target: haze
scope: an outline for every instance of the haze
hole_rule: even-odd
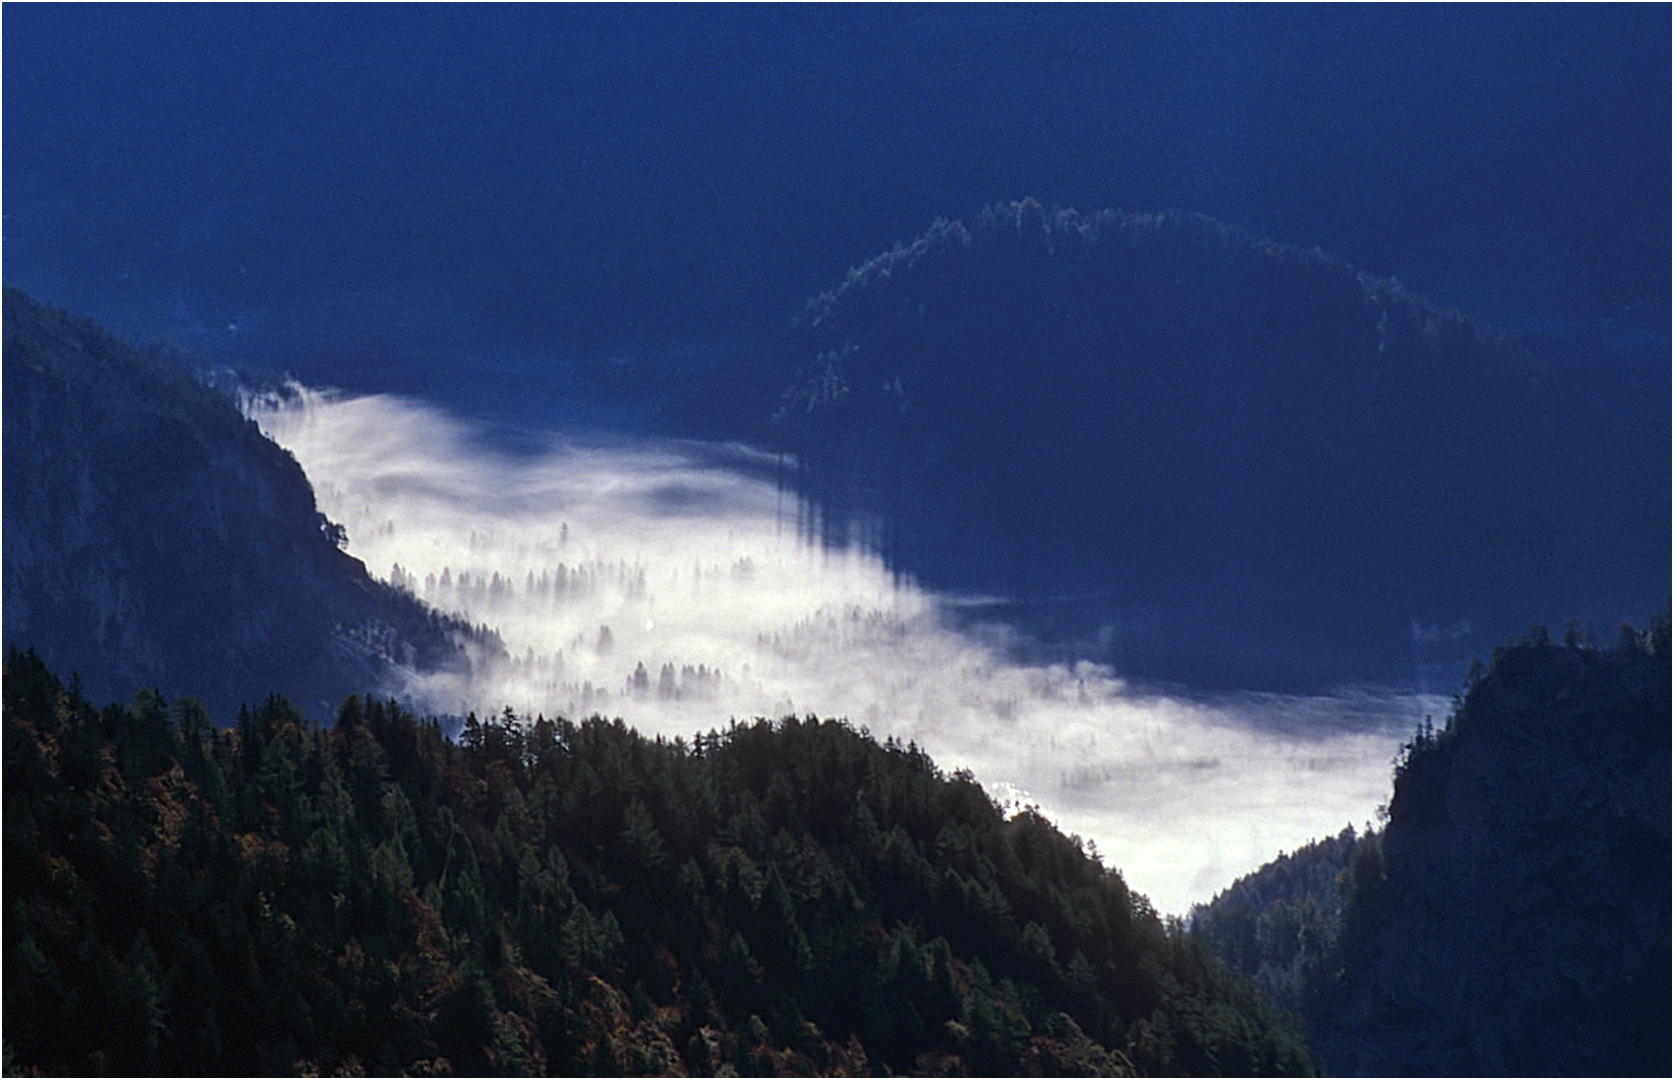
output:
[[[290,372],[360,396],[303,392],[256,408],[304,466],[353,551],[379,576],[499,629],[512,660],[477,677],[390,688],[429,709],[616,715],[672,736],[725,724],[730,716],[818,712],[921,743],[944,767],[1039,802],[1163,909],[1179,911],[1284,849],[1375,817],[1398,743],[1444,702],[1364,689],[1309,699],[1126,685],[1094,664],[1059,667],[1011,661],[1004,630],[961,631],[984,598],[933,595],[896,579],[859,545],[808,546],[823,531],[774,481],[779,463],[732,443],[658,441],[673,436],[755,440],[802,364],[779,343],[810,298],[937,221],[1029,195],[1048,207],[1201,213],[1279,244],[1315,247],[1485,326],[1523,335],[1585,404],[1544,416],[1555,444],[1577,446],[1621,470],[1570,472],[1575,506],[1553,498],[1539,470],[1494,523],[1540,551],[1578,552],[1548,580],[1507,559],[1495,541],[1452,528],[1436,535],[1472,557],[1451,577],[1422,558],[1376,563],[1331,596],[1349,615],[1364,607],[1361,586],[1528,592],[1532,582],[1562,601],[1506,616],[1526,622],[1643,618],[1666,601],[1669,431],[1669,8],[1655,5],[8,5],[4,6],[5,282],[195,367]],[[1329,635],[1343,654],[1366,653],[1280,586],[1238,623],[1168,612],[1184,646],[1259,676],[1196,686],[1329,687],[1341,668],[1311,643]],[[1401,661],[1408,618],[1420,623],[1409,685],[1451,694],[1461,664],[1501,640],[1473,606],[1396,609],[1373,629]],[[1176,578],[1224,600],[1222,585],[1263,581],[1248,517],[1192,502],[1208,532],[1233,536],[1231,549],[1190,549]],[[1297,472],[1324,492],[1374,487],[1376,448],[1339,458],[1317,439]],[[1270,416],[1343,354],[1308,350],[1273,388]],[[1078,655],[1132,664],[1144,623]],[[1278,678],[1251,645],[1318,664],[1304,684]],[[1451,447],[1445,425],[1397,427],[1439,461]],[[1179,315],[1191,327],[1216,326],[1217,296]],[[1336,587],[1299,558],[1289,568],[1319,593]],[[615,439],[568,444],[576,423],[614,431]],[[1542,544],[1553,519],[1581,539],[1562,549]],[[1251,507],[1285,480],[1254,470]],[[1503,474],[1483,459],[1486,517]]]
[[[810,714],[845,717],[877,736],[919,743],[946,771],[966,767],[1001,801],[1037,804],[1064,829],[1083,836],[1161,911],[1182,913],[1279,851],[1369,820],[1388,795],[1390,758],[1423,715],[1443,712],[1445,700],[1359,688],[1314,698],[1259,694],[1200,696],[1131,686],[1106,667],[1089,663],[1031,666],[1009,661],[1002,643],[957,632],[941,616],[954,598],[932,596],[892,575],[859,545],[832,549],[806,543],[797,505],[772,482],[772,460],[737,446],[668,441],[582,446],[552,435],[539,451],[495,449],[492,433],[418,401],[385,395],[349,396],[293,387],[289,393],[248,400],[247,411],[304,465],[328,517],[347,526],[350,549],[374,574],[501,633],[511,661],[480,664],[473,678],[415,675],[393,691],[431,712],[621,717],[644,732],[688,738],[737,718]]]

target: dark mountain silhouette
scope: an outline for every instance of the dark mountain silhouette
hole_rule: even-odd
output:
[[[1497,651],[1487,671],[1477,673],[1444,729],[1418,731],[1399,758],[1386,826],[1372,835],[1319,841],[1240,880],[1194,915],[1194,931],[1239,973],[1252,976],[1276,1004],[1305,1007],[1312,1046],[1331,1073],[1350,1075],[1665,1075],[1671,1061],[1670,640],[1666,614],[1643,635],[1625,627],[1615,648],[1600,649],[1575,625],[1556,643],[1542,629]]]
[[[386,686],[396,668],[432,668],[466,664],[471,649],[492,653],[498,643],[373,580],[335,541],[340,530],[318,513],[311,488],[295,458],[266,438],[225,399],[158,357],[149,357],[83,321],[8,289],[4,301],[4,638],[7,645],[36,649],[49,663],[78,675],[89,693],[125,699],[141,687],[196,694],[220,716],[283,685],[313,714],[325,716],[346,694]]]
[[[991,208],[972,223],[946,222],[863,265],[809,305],[792,342],[798,373],[779,409],[781,440],[804,464],[800,485],[828,536],[846,538],[859,518],[879,517],[886,557],[930,585],[1011,599],[1013,616],[1051,640],[1102,635],[1125,672],[1193,682],[1297,689],[1364,678],[1403,683],[1431,676],[1454,686],[1473,650],[1524,627],[1530,617],[1647,618],[1639,604],[1668,592],[1668,422],[1662,400],[1601,370],[1561,366],[1323,253],[1271,244],[1199,215],[1079,214],[1025,202]]]

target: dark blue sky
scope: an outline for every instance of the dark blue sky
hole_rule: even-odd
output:
[[[954,400],[925,437],[937,447],[971,436],[1002,463],[1036,460],[1017,503],[973,523],[944,487],[913,495],[976,552],[970,580],[948,577],[954,556],[905,559],[926,581],[982,594],[1017,568],[1054,570],[1042,595],[1114,576],[1134,589],[1094,591],[1093,626],[1114,602],[1180,607],[1178,646],[1195,663],[1201,623],[1258,642],[1282,592],[1294,624],[1280,643],[1313,662],[1311,639],[1343,640],[1347,608],[1399,665],[1416,666],[1408,624],[1487,628],[1444,660],[1454,663],[1531,620],[1642,618],[1667,592],[1670,255],[1670,9],[1667,5],[1119,6],[7,5],[3,19],[5,281],[141,340],[165,338],[195,358],[291,371],[309,383],[415,394],[506,427],[771,441],[767,419],[803,364],[789,326],[808,300],[880,251],[995,202],[1033,196],[1049,208],[1196,211],[1281,243],[1317,247],[1502,331],[1528,334],[1559,373],[1546,413],[1478,397],[1436,421],[1451,383],[1429,384],[1409,415],[1383,407],[1395,441],[1432,428],[1444,445],[1478,445],[1482,488],[1508,504],[1431,535],[1450,507],[1419,503],[1400,520],[1435,543],[1400,545],[1376,525],[1389,484],[1342,455],[1308,364],[1261,339],[1225,345],[1238,360],[1271,360],[1273,415],[1316,417],[1262,431],[1269,450],[1297,432],[1297,474],[1342,481],[1315,505],[1256,470],[1242,519],[1228,469],[1206,469],[1198,487],[1155,485],[1211,538],[1193,547],[1164,529],[1154,550],[1177,558],[1179,588],[1167,593],[1144,545],[1112,552],[1073,523],[1063,529],[1082,563],[1042,545],[1030,495],[1049,507],[1080,507],[1083,487],[1140,490],[1122,455],[1181,445],[1163,464],[1243,453],[1200,414],[1159,407],[1120,424],[1099,399],[1076,432],[1055,412],[1030,428],[1009,400],[981,426]],[[1017,364],[1035,345],[1028,317],[972,342],[961,304],[980,291],[953,272],[928,286],[955,315],[928,348],[940,372]],[[1284,514],[1347,500],[1368,572],[1423,583],[1368,614],[1366,590],[1337,586],[1351,544],[1323,525],[1305,550]],[[1485,572],[1438,569],[1455,548],[1549,591],[1483,585]],[[1121,371],[1166,367],[1181,337],[1163,335]],[[1068,294],[1054,277],[1031,283],[1027,310],[1058,309]],[[1567,488],[1492,472],[1563,461]],[[1219,282],[1182,323],[1211,322],[1239,281]],[[1412,464],[1435,492],[1468,469]],[[1108,515],[1113,522],[1149,521],[1147,504]],[[1534,553],[1519,563],[1492,525]],[[1101,339],[1086,354],[1097,371],[1113,345]],[[1282,560],[1302,583],[1279,584],[1271,569]]]
[[[564,352],[722,341],[781,326],[807,298],[880,249],[991,202],[1032,195],[1051,205],[1202,211],[1276,240],[1318,246],[1500,326],[1620,317],[1624,305],[1665,328],[1669,301],[1670,13],[1668,6],[757,7],[36,5],[4,5],[5,279],[139,335],[241,325],[243,347],[362,335]]]

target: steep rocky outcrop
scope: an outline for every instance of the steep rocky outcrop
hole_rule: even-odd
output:
[[[1445,731],[1413,740],[1398,771],[1382,848],[1382,875],[1359,874],[1344,928],[1339,975],[1320,985],[1312,1014],[1316,1048],[1331,1071],[1358,1074],[1497,1075],[1664,1075],[1670,1068],[1670,631],[1666,618],[1643,637],[1626,633],[1616,649],[1591,648],[1574,628],[1560,645],[1539,632],[1497,652],[1490,670],[1472,685]]]
[[[198,696],[221,722],[230,722],[238,705],[283,686],[311,711],[324,715],[348,693],[389,688],[398,669],[464,665],[469,631],[369,577],[362,564],[339,549],[340,530],[320,514],[300,465],[224,400],[177,368],[122,343],[95,326],[7,290],[4,301],[4,641],[9,646],[36,649],[47,662],[77,675],[96,698],[126,697],[142,687]]]
[[[1401,750],[1385,828],[1357,838],[1351,829],[1282,857],[1242,879],[1193,914],[1193,932],[1236,972],[1251,977],[1275,1005],[1305,1010],[1312,1048],[1332,1075],[1664,1075],[1670,1070],[1670,636],[1666,615],[1644,634],[1624,627],[1615,648],[1600,649],[1575,625],[1555,644],[1543,629],[1498,650],[1486,671],[1478,669],[1444,729],[1421,728]]]
[[[1670,1069],[1670,637],[1666,615],[1643,635],[1625,627],[1615,648],[1601,650],[1573,625],[1560,645],[1538,629],[1517,645],[1500,647],[1487,671],[1478,670],[1444,730],[1421,729],[1401,751],[1385,828],[1357,840],[1348,832],[1265,866],[1194,914],[1194,930],[1237,971],[1253,976],[1278,1004],[1305,1006],[1312,1046],[1332,1075],[1664,1075]]]

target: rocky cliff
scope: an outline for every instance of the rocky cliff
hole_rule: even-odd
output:
[[[465,664],[469,631],[369,577],[363,565],[339,549],[340,531],[318,512],[308,481],[294,458],[267,439],[228,402],[178,368],[120,342],[97,327],[8,290],[4,299],[4,639],[6,645],[34,649],[61,670],[76,672],[94,700],[128,696],[141,686],[200,697],[221,722],[230,722],[237,707],[281,688],[321,716],[352,691],[393,689],[399,670]]]
[[[1314,1046],[1331,1073],[1356,1075],[1665,1075],[1670,1069],[1670,671],[1667,618],[1645,635],[1625,631],[1617,648],[1599,649],[1574,628],[1557,644],[1540,631],[1497,652],[1490,668],[1476,679],[1443,732],[1415,736],[1399,765],[1378,865],[1357,865],[1336,965],[1315,982],[1309,1012]]]

